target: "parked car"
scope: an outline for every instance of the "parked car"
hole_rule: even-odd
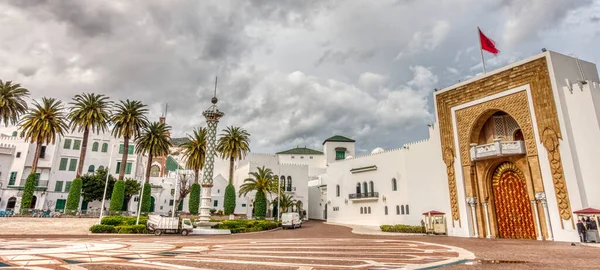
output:
[[[281,218],[282,222],[282,226],[284,229],[288,228],[292,228],[294,229],[302,226],[302,221],[300,218],[299,213],[283,213]]]
[[[193,231],[193,225],[190,219],[186,218],[180,220],[178,217],[163,217],[159,215],[149,215],[149,217],[146,226],[149,231],[154,232],[155,235],[159,236],[163,233],[179,234],[180,232],[184,237]]]

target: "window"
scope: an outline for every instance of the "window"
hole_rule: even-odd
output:
[[[71,149],[71,144],[72,140],[70,139],[65,139],[63,148],[66,149]]]
[[[94,142],[92,145],[92,151],[94,152],[98,152],[99,144],[98,142]]]
[[[132,145],[128,145],[128,155],[132,155],[134,151],[134,146]],[[120,144],[119,150],[119,154],[123,154],[124,146],[124,144]]]
[[[313,159],[313,156],[310,156],[310,159]]]
[[[175,189],[171,189],[171,193],[170,191],[171,196],[174,196],[175,192]]]
[[[70,181],[69,181],[65,183],[65,188],[64,192],[68,192],[70,191],[70,187],[72,182]]]
[[[81,140],[74,140],[73,149],[74,150],[80,150]]]
[[[246,204],[242,204],[241,207],[246,207],[247,205]]]
[[[218,200],[214,200],[213,203],[213,207],[218,207]]]
[[[59,171],[65,171],[67,170],[68,158],[61,158],[60,161],[59,167]]]
[[[366,182],[363,182],[363,190],[364,188],[363,192],[365,195],[368,194],[368,186]]]
[[[77,165],[77,161],[79,160],[75,159],[70,159],[69,166],[69,171],[76,171]]]
[[[131,174],[132,164],[131,162],[127,162],[125,170],[125,174]]]
[[[18,133],[16,132],[18,131],[14,131],[13,133],[12,131],[12,137],[16,137]]]
[[[286,184],[285,177],[286,176],[281,176],[280,180],[280,184],[283,189],[285,189]]]
[[[398,204],[396,207],[396,211],[397,215],[400,215],[400,207]]]
[[[21,152],[17,152],[16,154],[16,158],[20,158],[21,156]]]
[[[17,174],[17,172],[11,172],[10,175],[9,181],[8,185],[11,186],[9,185],[14,185],[16,180]]]
[[[369,183],[369,188],[372,196],[374,196],[374,183],[375,182],[371,181]]]
[[[369,205],[368,210],[368,214],[371,214],[371,208]]]
[[[336,151],[336,160],[341,160],[345,159],[345,151]]]
[[[360,207],[360,214],[363,214],[363,207]]]
[[[46,146],[41,146],[40,152],[39,154],[39,158],[45,158],[46,148]]]
[[[296,157],[292,156],[290,157],[293,159]]]
[[[169,202],[169,206],[173,206],[174,202],[175,201],[171,199]]]
[[[340,186],[338,185],[336,185],[336,196],[339,197],[340,197]]]
[[[356,188],[356,192],[357,194],[361,194],[361,184],[359,183],[357,183]]]
[[[108,148],[108,144],[107,143],[103,143],[102,146],[101,152],[106,153]]]
[[[407,205],[405,206],[406,214],[407,215],[409,215],[409,205]]]
[[[292,180],[291,176],[288,176],[287,179],[287,189],[285,190],[289,191],[292,191]]]
[[[392,189],[393,191],[397,191],[397,181],[394,177],[392,180]]]
[[[220,193],[220,189],[216,190],[219,191],[217,193],[219,194]]]
[[[405,209],[403,204],[401,207],[401,214],[404,215],[405,213]]]
[[[62,192],[63,185],[63,181],[57,181],[55,185],[55,190],[53,191],[58,192]]]
[[[304,156],[300,156],[301,159],[304,159]]]
[[[88,172],[91,173],[95,172],[95,166],[94,165],[90,165],[88,169]]]
[[[388,206],[385,206],[384,209],[385,215],[388,215]]]
[[[104,165],[103,167],[102,165],[98,167],[98,170],[104,170]]]

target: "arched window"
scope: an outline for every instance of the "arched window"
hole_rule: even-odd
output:
[[[336,197],[340,197],[340,186],[338,185],[336,185]]]
[[[88,169],[88,172],[91,173],[95,172],[95,166],[94,165],[90,165]]]
[[[400,215],[400,206],[398,205],[397,204],[396,209],[397,215]]]
[[[370,181],[369,184],[370,196],[373,197],[374,195],[374,185],[373,181]]]
[[[404,215],[405,213],[405,209],[403,204],[401,207],[401,214]]]
[[[285,190],[286,184],[285,176],[281,176],[280,180],[280,184],[282,189]]]
[[[12,132],[12,137],[17,137],[18,132],[17,131],[13,131],[15,132]]]
[[[368,187],[367,182],[363,182],[363,192],[365,195],[365,197],[368,193]]]
[[[371,208],[369,205],[368,210],[368,214],[371,214]]]
[[[361,193],[361,184],[359,183],[357,183],[356,188],[356,193],[360,195]]]
[[[360,207],[360,214],[363,214],[363,207]]]
[[[108,149],[108,145],[107,143],[103,143],[102,146],[101,152],[106,153]]]
[[[406,205],[405,209],[406,211],[406,215],[409,215],[409,205]]]
[[[385,206],[384,209],[385,215],[388,215],[388,206]]]
[[[397,191],[397,181],[394,177],[392,180],[392,189],[393,191]]]
[[[160,167],[157,165],[152,165],[150,169],[150,175],[153,177],[159,177],[160,173]]]
[[[94,152],[98,152],[99,144],[98,142],[94,142],[92,146],[92,151]]]
[[[290,191],[291,193],[292,189],[292,178],[293,177],[289,176],[287,178],[287,191]]]

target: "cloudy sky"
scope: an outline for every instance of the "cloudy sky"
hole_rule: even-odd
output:
[[[219,77],[219,106],[226,114],[220,124],[242,126],[252,134],[252,152],[269,153],[305,145],[319,150],[324,139],[337,133],[357,140],[357,149],[364,153],[376,147],[396,148],[407,142],[426,138],[428,123],[434,122],[432,94],[434,88],[441,88],[481,73],[477,26],[496,42],[501,52],[498,56],[486,55],[489,70],[538,53],[543,47],[600,64],[600,1],[574,0],[419,0],[354,0],[332,1],[324,0],[186,1],[182,0],[94,1],[7,0],[0,2],[0,79],[19,82],[32,92],[32,97],[53,96],[67,101],[78,92],[93,92],[105,94],[116,100],[129,98],[141,100],[151,108],[150,119],[157,119],[166,103],[170,104],[167,119],[176,136],[183,136],[197,126],[205,126],[202,111],[209,106],[215,76]]]

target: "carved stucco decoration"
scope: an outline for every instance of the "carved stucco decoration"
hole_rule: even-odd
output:
[[[476,100],[517,87],[530,84],[534,110],[537,121],[538,130],[543,131],[549,128],[553,130],[557,139],[562,139],[558,122],[558,118],[545,57],[534,60],[471,83],[463,85],[436,95],[436,103],[440,132],[441,146],[446,156],[446,153],[454,154],[454,139],[451,109],[456,106]],[[570,204],[562,170],[562,166],[558,167],[555,165],[553,172],[553,180],[557,179],[554,185],[556,198],[565,203],[558,205],[562,218],[567,219],[571,218],[570,209]],[[448,182],[450,187],[456,187],[453,163],[453,159],[444,158],[447,168]],[[458,200],[453,198],[451,190],[451,209],[458,209]],[[552,154],[560,158],[560,151],[556,147]],[[453,212],[453,220],[459,220],[458,213]],[[536,147],[531,147],[526,143],[528,150]],[[560,163],[560,159],[551,159]],[[543,141],[542,134],[539,138]]]
[[[454,154],[452,148],[444,148],[443,155],[443,159],[446,165],[447,172],[447,176],[449,180],[449,190],[451,206],[452,214],[452,220],[459,220],[460,216],[459,214],[458,201],[458,197],[455,177],[454,166]]]
[[[546,128],[542,133],[542,143],[547,150],[555,191],[561,218],[567,220],[571,218],[571,210],[565,181],[563,171],[560,152],[558,148],[559,144],[558,137],[555,131],[550,128]]]

